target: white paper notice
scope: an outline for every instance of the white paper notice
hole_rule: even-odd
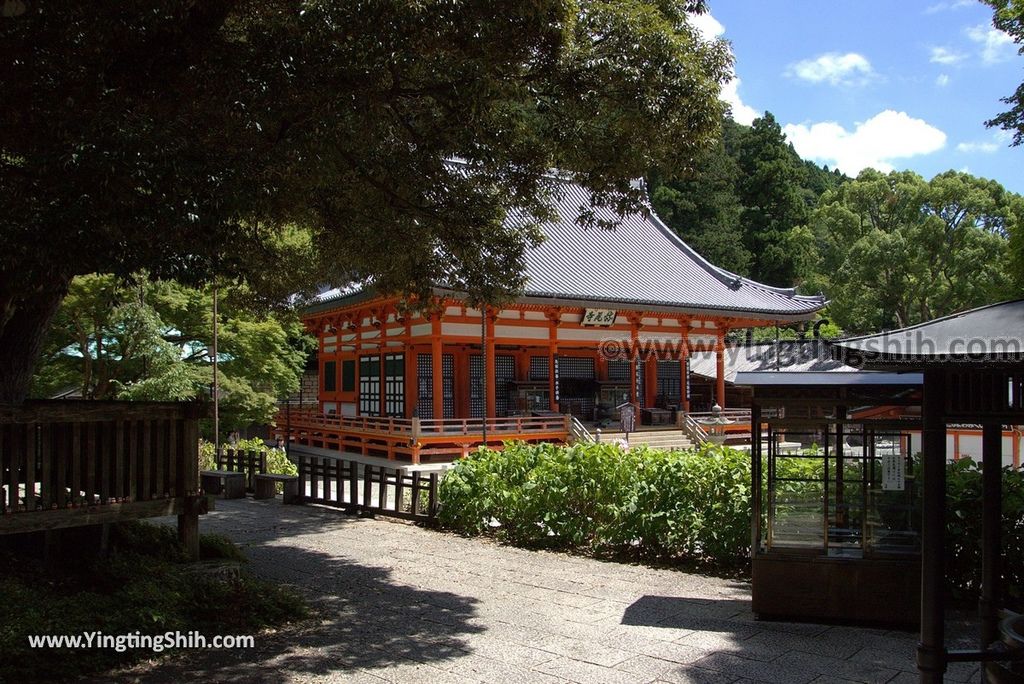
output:
[[[905,459],[900,453],[887,453],[882,456],[881,462],[882,468],[882,489],[886,491],[903,491],[905,483]]]

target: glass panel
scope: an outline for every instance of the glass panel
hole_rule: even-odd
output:
[[[868,488],[869,506],[867,520],[867,537],[868,551],[876,556],[917,554],[920,550],[919,525],[919,512],[917,507],[916,480],[909,448],[909,436],[896,433],[869,433],[868,445],[870,468]],[[893,471],[899,469],[897,461],[903,465],[903,480],[901,489]],[[889,467],[888,478],[884,472]]]
[[[813,443],[813,435],[787,433],[784,438],[774,431],[769,432],[769,547],[776,548],[814,549],[825,550],[825,463],[824,452],[816,447],[807,448],[791,447],[794,442]]]

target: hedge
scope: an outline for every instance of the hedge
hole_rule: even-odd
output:
[[[693,451],[662,452],[643,448],[624,451],[612,444],[570,445],[512,443],[500,452],[481,450],[457,462],[441,481],[441,525],[464,534],[491,534],[512,544],[586,551],[597,555],[622,554],[649,560],[688,560],[721,565],[741,563],[749,552],[751,503],[749,456],[716,446]]]
[[[708,446],[696,450],[667,452],[642,448],[623,451],[615,444],[563,445],[509,443],[501,453],[483,449],[457,462],[441,481],[439,522],[448,529],[470,535],[489,535],[514,545],[571,550],[600,555],[615,555],[650,561],[685,561],[709,566],[728,567],[746,562],[749,557],[751,508],[750,455],[722,447]],[[946,570],[948,590],[956,598],[971,599],[978,593],[980,572],[981,474],[979,464],[967,458],[948,465]],[[1010,606],[1021,607],[1024,599],[1024,471],[1006,467],[1003,474],[1003,524],[1004,573]],[[780,467],[806,469],[804,476],[820,475],[821,462],[793,459]]]

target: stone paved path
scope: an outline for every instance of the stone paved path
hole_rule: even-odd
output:
[[[750,611],[749,586],[743,582],[550,553],[521,550],[391,522],[350,517],[333,510],[245,500],[217,502],[218,511],[202,519],[202,531],[223,533],[240,544],[252,560],[252,570],[265,577],[298,585],[308,593],[319,620],[258,638],[256,651],[191,652],[125,677],[129,681],[451,682],[564,682],[595,683],[673,682],[815,684],[843,682],[915,683],[914,634],[848,627],[756,621]],[[979,681],[972,665],[951,666],[947,681]]]

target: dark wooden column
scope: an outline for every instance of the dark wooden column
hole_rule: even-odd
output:
[[[979,600],[979,614],[981,630],[981,649],[985,649],[998,638],[998,619],[1000,596],[1001,556],[1001,519],[1002,497],[1001,487],[1002,469],[1002,423],[985,423],[983,427],[982,560],[982,575],[981,596]]]
[[[761,407],[755,398],[751,405],[751,473],[752,523],[751,554],[752,558],[758,554],[761,532],[760,528],[762,509],[761,487],[762,483],[762,462],[763,457],[761,443]]]
[[[944,639],[944,557],[946,466],[945,393],[945,374],[941,371],[929,370],[924,373],[924,389],[922,411],[922,499],[921,612],[920,639],[917,651],[917,661],[921,684],[941,684],[946,667],[946,653]]]

